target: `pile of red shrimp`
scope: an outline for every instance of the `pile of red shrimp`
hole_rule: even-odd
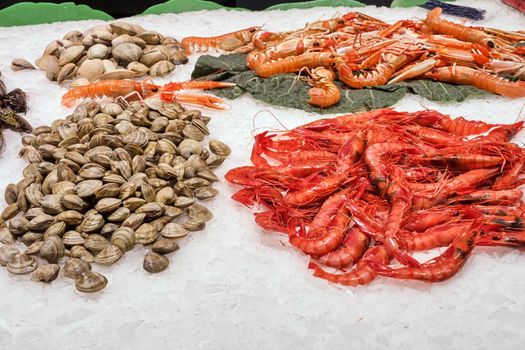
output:
[[[226,174],[226,180],[242,187],[232,198],[246,205],[266,209],[255,214],[255,222],[265,229],[288,234],[290,244],[311,257],[309,268],[314,269],[314,275],[332,282],[351,286],[370,283],[377,275],[402,279],[414,279],[432,282],[447,280],[462,267],[476,246],[525,247],[525,206],[519,186],[525,183],[520,176],[524,169],[525,151],[510,141],[523,127],[523,122],[506,125],[467,120],[461,117],[455,119],[431,110],[411,113],[381,109],[368,112],[345,115],[331,119],[322,119],[287,131],[257,134],[251,156],[252,165],[233,169]],[[426,262],[417,261],[410,253],[429,250],[438,247],[448,247],[442,254]],[[328,273],[327,268],[336,269]]]

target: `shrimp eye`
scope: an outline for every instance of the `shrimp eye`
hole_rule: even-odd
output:
[[[315,42],[314,41],[313,46],[316,47],[320,46],[320,43],[319,42]]]
[[[491,40],[490,39],[487,43],[487,44],[490,48],[494,48],[495,46],[494,42]]]
[[[150,90],[154,93],[158,92],[159,89],[156,87],[154,87]]]

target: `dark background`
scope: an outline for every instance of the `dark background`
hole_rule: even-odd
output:
[[[95,9],[101,10],[111,15],[116,18],[130,16],[141,13],[150,6],[165,2],[161,0],[157,1],[132,0],[122,1],[99,1],[95,0],[91,1],[73,0],[69,0],[79,4],[85,4]],[[222,5],[233,7],[242,7],[254,10],[260,10],[276,4],[297,2],[299,1],[265,0],[212,0],[215,2]],[[389,6],[392,0],[358,0],[365,4],[378,5]],[[0,0],[0,9],[1,9],[22,1]],[[56,1],[49,0],[45,1],[34,1],[37,2],[51,2],[55,3],[66,2],[64,1]]]

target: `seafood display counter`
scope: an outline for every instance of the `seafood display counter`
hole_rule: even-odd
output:
[[[496,0],[462,0],[454,3],[486,10],[484,20],[470,21],[447,15],[440,8],[326,7],[249,12],[212,7],[201,11],[143,15],[110,22],[102,13],[91,19],[0,28],[0,68],[1,180],[0,275],[0,341],[5,349],[24,349],[37,344],[44,348],[216,349],[237,348],[392,348],[519,348],[525,339],[521,327],[525,302],[523,194],[525,95],[524,70],[525,16]]]

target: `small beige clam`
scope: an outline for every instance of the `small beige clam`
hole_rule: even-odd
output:
[[[57,278],[59,273],[60,269],[59,265],[55,264],[47,264],[49,265],[44,265],[39,267],[33,272],[32,276],[32,280],[35,281],[40,282],[44,282],[48,283],[51,282]]]
[[[134,36],[141,32],[145,30],[143,28],[142,31],[140,26],[133,25],[129,23],[121,21],[117,21],[109,24],[114,34],[121,35],[126,34],[132,36]]]
[[[144,245],[152,243],[157,239],[157,232],[156,228],[152,225],[148,223],[144,223],[135,230],[135,243],[138,244],[144,244]]]
[[[4,228],[0,228],[0,243],[7,244],[11,244],[15,242],[15,239],[10,231],[7,227],[2,227]]]
[[[127,219],[130,215],[130,211],[128,208],[124,207],[120,207],[111,213],[107,218],[108,221],[113,222],[122,222]]]
[[[182,227],[189,231],[198,231],[203,230],[205,226],[205,222],[203,220],[197,219],[188,219],[182,226]]]
[[[162,255],[171,253],[179,249],[180,248],[177,242],[173,240],[169,239],[158,239],[152,246],[152,251],[159,254],[163,254]]]
[[[131,250],[135,245],[136,241],[135,237],[135,233],[133,229],[129,227],[124,227],[124,226],[114,231],[111,237],[111,244],[112,244],[120,248],[124,252]]]
[[[44,244],[44,241],[36,241],[29,245],[28,248],[23,252],[28,255],[39,254],[41,246]]]
[[[169,222],[171,223],[166,224],[160,233],[163,237],[168,238],[178,238],[186,236],[189,233],[188,230],[183,227],[179,224],[174,222]]]
[[[164,271],[169,265],[169,259],[166,257],[157,253],[154,252],[150,252],[145,255],[143,263],[143,267],[147,272],[154,273],[158,273]]]
[[[97,292],[105,288],[108,282],[106,277],[96,272],[88,271],[83,273],[75,279],[75,285],[76,289],[80,291],[80,292],[89,293]]]
[[[84,78],[77,78],[69,84],[70,88],[76,88],[88,85],[90,84],[90,81],[88,79]]]
[[[172,187],[167,186],[159,190],[155,195],[155,199],[154,199],[157,203],[164,204],[164,205],[172,203],[175,198],[175,194]]]
[[[6,245],[1,247],[0,248],[0,265],[2,266],[6,266],[8,262],[18,254],[20,253],[19,249],[16,246],[12,245]]]
[[[108,71],[102,74],[100,77],[101,80],[110,80],[117,79],[115,80],[128,79],[132,79],[137,77],[137,73],[134,71],[126,69],[113,69],[115,70]]]
[[[106,46],[102,44],[96,44],[92,46],[87,50],[87,57],[90,59],[103,59],[107,56],[109,51],[107,46]]]
[[[16,58],[12,60],[11,64],[11,68],[13,71],[28,70],[32,70],[36,69],[31,63],[26,60],[22,58]]]
[[[63,222],[59,221],[50,226],[45,230],[43,239],[45,239],[50,236],[61,236],[64,234],[67,225]]]
[[[122,113],[123,111],[122,107],[119,104],[115,103],[108,103],[102,106],[102,111],[112,116],[116,116]]]
[[[50,263],[55,263],[59,261],[63,257],[65,253],[65,248],[63,243],[61,239],[57,236],[49,236],[43,243],[40,247],[39,253],[42,258],[46,260]]]
[[[72,182],[67,181],[63,181],[55,184],[52,188],[52,194],[64,196],[62,195],[71,194],[75,195],[76,193],[76,185]]]
[[[138,208],[146,204],[146,202],[144,199],[135,197],[131,197],[123,201],[123,205],[128,208],[131,212],[135,212]]]
[[[197,203],[196,203],[194,204],[193,204],[187,208],[188,216],[189,218],[194,219],[201,221],[208,221],[212,219],[213,218],[213,214],[212,213],[209,209],[204,206]]]
[[[64,208],[61,203],[61,199],[60,195],[46,195],[40,198],[40,206],[41,206],[45,213],[49,214],[54,215],[58,214],[64,211]]]
[[[150,202],[141,206],[134,211],[137,213],[144,213],[148,218],[152,218],[160,216],[163,213],[164,209],[159,203],[154,202]]]
[[[90,251],[94,252],[98,252],[105,248],[109,243],[109,241],[104,237],[98,234],[89,234],[85,239],[83,243],[84,247]]]
[[[47,214],[43,214],[33,218],[30,222],[29,220],[28,228],[35,231],[42,232],[46,230],[49,227],[56,222],[56,218],[52,216]]]
[[[85,216],[77,211],[71,210],[67,210],[55,216],[56,221],[61,221],[65,223],[66,225],[73,226],[78,225],[83,221],[84,217]]]
[[[96,191],[95,195],[98,200],[100,200],[104,198],[113,198],[119,195],[121,191],[120,186],[116,183],[107,183],[101,187]]]
[[[199,187],[194,190],[194,196],[199,199],[204,200],[212,198],[216,196],[219,192],[219,191],[212,187],[208,186],[202,186],[204,187]]]
[[[166,75],[170,73],[175,69],[175,65],[171,62],[167,60],[162,60],[152,65],[149,70],[149,75],[154,76],[162,76]]]
[[[99,188],[103,186],[103,182],[99,180],[85,180],[76,184],[76,189],[77,195],[81,197],[82,198],[90,197],[94,195]]]
[[[85,78],[92,82],[100,78],[104,73],[104,67],[103,63],[101,59],[88,59],[84,61],[79,67],[77,73],[77,78]]]
[[[64,208],[72,210],[80,211],[84,210],[87,206],[87,203],[80,197],[76,195],[72,194],[66,194],[60,198],[60,202]]]
[[[127,69],[128,70],[134,72],[136,77],[145,75],[149,70],[149,67],[139,62],[132,62],[128,64]]]
[[[165,208],[164,215],[169,217],[173,219],[179,216],[183,213],[183,210],[177,207],[173,206],[166,206]]]
[[[1,218],[4,220],[9,220],[15,216],[19,211],[19,208],[16,202],[5,207],[3,211],[2,210]]]
[[[67,63],[61,68],[60,69],[57,75],[57,82],[60,83],[65,80],[69,79],[73,77],[77,71],[77,66],[73,63]]]
[[[73,230],[64,233],[63,237],[62,235],[62,240],[65,246],[72,246],[81,245],[83,244],[85,240],[83,236],[78,232]]]
[[[106,265],[110,265],[114,263],[120,259],[123,255],[123,253],[121,249],[117,246],[112,244],[109,244],[95,256],[95,260],[94,261],[99,264]]]
[[[117,198],[104,198],[100,200],[99,200],[95,206],[95,209],[101,213],[107,213],[111,212],[115,210],[119,207],[122,202],[123,201]]]
[[[73,258],[78,258],[85,262],[90,263],[94,262],[94,257],[84,246],[78,245],[77,246],[73,246],[70,251],[70,256]]]
[[[23,253],[19,253],[10,258],[7,264],[7,270],[14,274],[27,274],[32,272],[36,269],[38,265],[35,259],[28,255]]]
[[[77,61],[82,55],[85,49],[84,46],[80,45],[74,45],[67,48],[61,53],[59,58],[58,61],[58,65],[62,66],[68,63],[73,63]]]
[[[35,62],[36,66],[40,69],[46,71],[50,65],[59,67],[58,66],[58,61],[57,57],[51,55],[47,55],[45,53],[42,57],[38,58]]]
[[[122,224],[123,227],[129,227],[133,229],[137,229],[143,223],[146,216],[145,214],[132,213]]]
[[[230,155],[231,154],[231,150],[229,146],[228,146],[224,143],[218,140],[211,140],[210,139],[209,144],[210,151],[219,156],[223,156],[225,157]]]
[[[123,43],[113,48],[112,53],[113,58],[122,66],[126,66],[130,63],[139,61],[142,54],[142,49],[138,45],[130,43]]]
[[[69,258],[64,264],[62,271],[63,276],[67,278],[74,279],[78,278],[81,274],[86,272],[91,271],[91,267],[90,263],[89,263],[77,258]]]
[[[95,211],[90,211],[84,215],[84,217],[81,223],[77,228],[78,231],[87,233],[94,232],[98,231],[104,224],[105,222],[104,217],[97,212]]]
[[[17,198],[17,186],[14,184],[11,183],[6,186],[6,189],[4,193],[4,198],[7,203],[8,204],[12,204],[16,202]]]
[[[27,246],[29,246],[36,241],[40,241],[42,239],[43,235],[41,232],[35,232],[29,231],[20,237],[21,242]]]
[[[182,196],[177,196],[173,204],[173,206],[183,209],[195,203],[196,201],[196,199],[194,198]]]

